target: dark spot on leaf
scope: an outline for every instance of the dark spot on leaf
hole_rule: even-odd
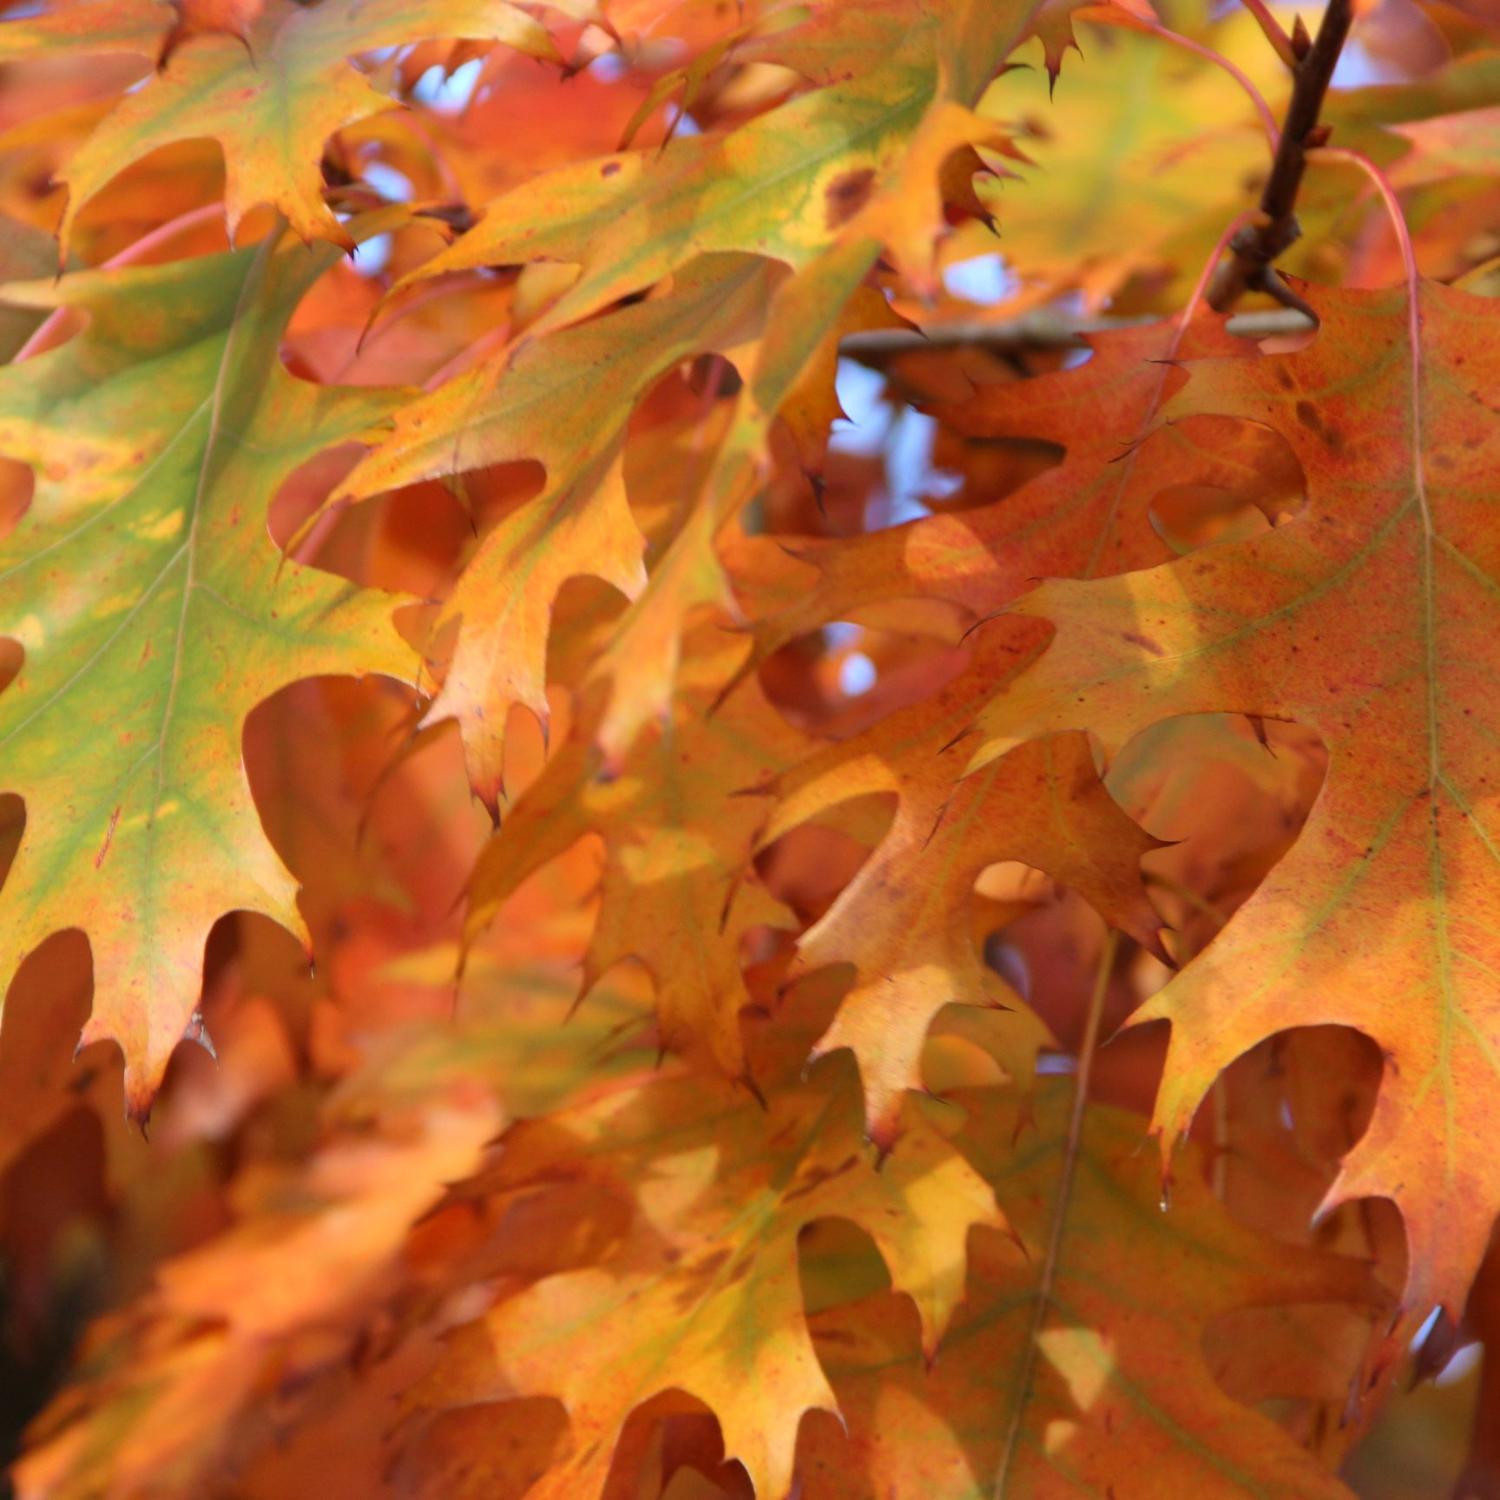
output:
[[[853,1344],[857,1342],[857,1337],[854,1333],[838,1328],[819,1329],[818,1338],[819,1342],[833,1345],[844,1344]]]
[[[1297,402],[1295,409],[1299,423],[1311,431],[1321,436],[1324,430],[1322,420],[1315,406],[1309,401],[1304,399]]]
[[[790,1202],[808,1195],[830,1180],[847,1172],[857,1165],[858,1157],[852,1154],[835,1167],[818,1166],[809,1171],[804,1179],[786,1193],[784,1201]]]
[[[729,1249],[721,1248],[712,1252],[701,1261],[689,1268],[689,1272],[694,1279],[695,1284],[681,1292],[675,1301],[679,1311],[686,1311],[694,1305],[702,1294],[702,1283],[710,1281],[729,1258]]]
[[[826,227],[832,229],[843,225],[856,215],[870,198],[876,175],[873,168],[862,168],[843,173],[832,181],[825,191],[826,213]]]

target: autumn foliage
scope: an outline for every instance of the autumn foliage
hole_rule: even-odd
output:
[[[1500,1497],[1500,533],[1500,3],[1465,0],[1017,0],[0,0],[0,1456],[19,1500],[936,1500]]]

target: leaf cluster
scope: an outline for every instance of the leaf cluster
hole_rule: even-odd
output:
[[[1500,23],[1484,0],[1331,0],[1321,18],[1189,0],[32,0],[0,6],[0,1410],[22,1500],[325,1496],[643,1500],[1484,1495],[1500,1491],[1494,1096],[1500,1072],[1500,312]]]

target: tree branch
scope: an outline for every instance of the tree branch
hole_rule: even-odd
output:
[[[1261,197],[1259,221],[1237,234],[1231,244],[1233,256],[1211,286],[1207,299],[1215,310],[1226,311],[1249,289],[1264,291],[1285,305],[1311,314],[1273,271],[1274,262],[1301,234],[1294,211],[1309,149],[1325,144],[1328,130],[1317,122],[1329,83],[1348,34],[1352,17],[1352,0],[1329,0],[1315,39],[1310,42],[1300,22],[1290,41],[1297,58],[1293,71],[1293,90],[1272,168]]]

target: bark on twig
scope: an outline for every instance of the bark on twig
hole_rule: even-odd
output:
[[[1287,306],[1312,314],[1272,269],[1276,260],[1298,237],[1301,231],[1293,210],[1305,170],[1307,151],[1325,143],[1328,129],[1318,123],[1322,104],[1352,20],[1352,0],[1330,0],[1315,39],[1310,40],[1300,21],[1290,41],[1298,59],[1293,69],[1293,90],[1272,168],[1261,197],[1259,220],[1238,233],[1231,242],[1233,257],[1223,268],[1208,292],[1207,302],[1220,312],[1229,309],[1248,290],[1261,290]]]

